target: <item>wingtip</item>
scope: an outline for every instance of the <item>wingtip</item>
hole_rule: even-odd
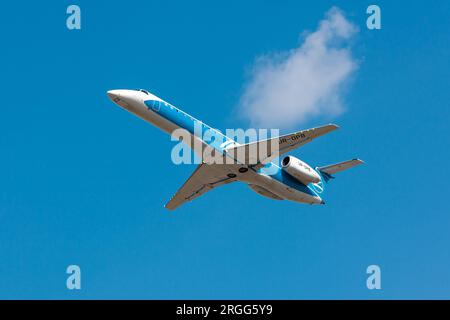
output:
[[[165,203],[164,208],[169,211],[172,211],[176,208],[169,206],[171,205],[166,204]]]
[[[340,127],[337,125],[333,123],[331,123],[327,124],[335,129],[339,129]]]

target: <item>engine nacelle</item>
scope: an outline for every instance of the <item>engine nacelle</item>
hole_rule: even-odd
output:
[[[317,183],[321,181],[320,175],[312,168],[307,164],[297,158],[290,156],[285,156],[282,161],[282,166],[283,170],[307,186],[310,183]]]

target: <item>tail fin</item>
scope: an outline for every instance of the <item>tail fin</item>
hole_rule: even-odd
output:
[[[327,181],[328,181],[334,177],[332,175],[336,173],[353,167],[364,163],[362,160],[358,159],[353,159],[346,161],[342,162],[317,168],[317,172],[318,170],[323,176],[326,182]]]

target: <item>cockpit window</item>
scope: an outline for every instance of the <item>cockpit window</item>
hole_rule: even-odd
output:
[[[141,89],[132,89],[135,91],[139,91],[145,93],[147,95],[149,95],[149,92],[147,90]]]

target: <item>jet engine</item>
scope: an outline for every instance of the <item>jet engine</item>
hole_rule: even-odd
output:
[[[312,168],[310,166],[299,159],[292,156],[285,156],[282,161],[282,166],[283,170],[301,182],[305,185],[307,185],[310,183],[317,183],[321,181],[320,175]]]

